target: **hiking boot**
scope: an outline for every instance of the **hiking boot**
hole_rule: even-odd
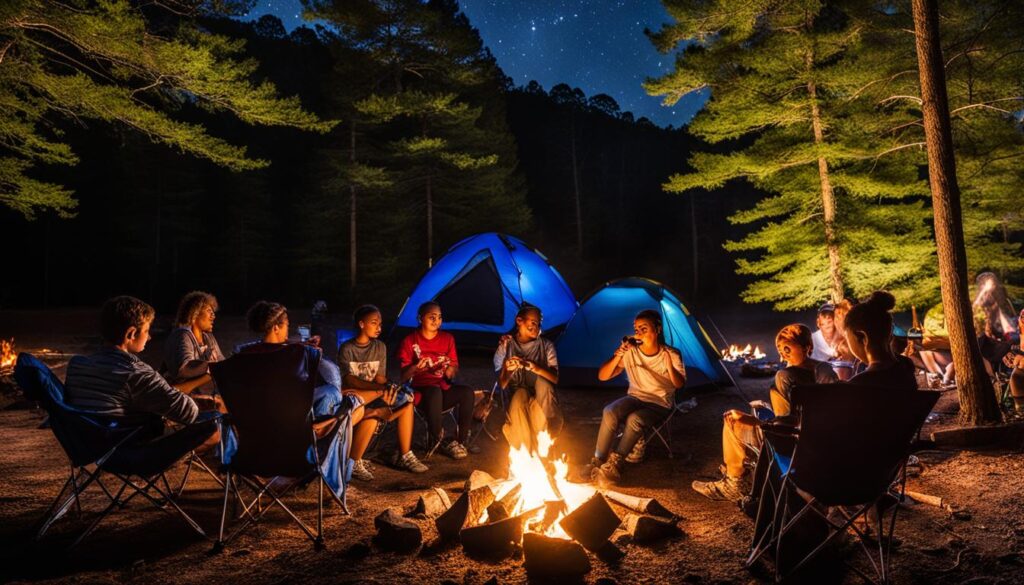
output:
[[[636,443],[631,451],[625,459],[626,462],[633,464],[640,463],[644,460],[646,445],[645,440],[641,438]]]
[[[430,469],[416,457],[412,450],[411,450],[400,456],[396,455],[394,461],[394,465],[399,468],[414,473],[424,473]]]
[[[728,501],[739,502],[749,493],[751,488],[745,476],[737,478],[731,476],[725,475],[721,480],[710,482],[693,481],[691,485],[694,490],[704,496],[712,500],[719,501]]]
[[[616,486],[621,479],[623,459],[620,454],[613,452],[609,456],[608,460],[595,470],[593,476],[594,480],[602,487]]]
[[[371,481],[375,478],[369,467],[368,463],[363,459],[357,459],[352,461],[352,478],[362,481]]]
[[[457,460],[466,458],[468,456],[468,452],[464,446],[456,440],[453,440],[446,443],[440,447],[441,451],[453,459]]]
[[[588,463],[580,467],[576,475],[586,481],[591,481],[594,473],[603,463],[601,460],[596,457],[592,457]]]

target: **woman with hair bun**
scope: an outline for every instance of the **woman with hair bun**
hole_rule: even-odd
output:
[[[850,384],[859,384],[910,390],[917,390],[914,364],[908,357],[896,355],[892,350],[892,332],[893,322],[891,312],[895,307],[895,297],[886,291],[875,291],[866,301],[852,307],[846,317],[844,333],[850,349],[855,356],[867,365],[866,369],[849,380]]]
[[[290,325],[287,308],[280,303],[265,301],[258,301],[247,311],[246,319],[251,331],[261,335],[261,339],[238,347],[238,353],[267,353],[275,351],[288,343]],[[320,353],[318,369],[318,382],[314,394],[314,414],[317,418],[334,415],[345,401],[341,391],[341,375],[338,366],[323,356],[322,350],[317,345],[320,338],[314,337],[306,344],[310,351]],[[353,419],[353,424],[358,423],[362,413],[361,409]],[[327,432],[328,426],[319,432]]]

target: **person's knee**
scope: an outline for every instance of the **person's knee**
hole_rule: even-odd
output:
[[[626,419],[626,426],[631,430],[635,432],[643,432],[648,426],[643,416],[636,412],[629,415]]]
[[[602,422],[609,424],[617,424],[619,419],[618,411],[615,407],[617,403],[612,403],[605,406],[603,410],[602,417]]]

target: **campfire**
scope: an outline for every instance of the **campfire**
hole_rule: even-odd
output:
[[[762,353],[758,345],[752,348],[749,343],[741,349],[738,345],[733,344],[727,349],[722,351],[722,357],[723,361],[732,362],[739,362],[748,363],[765,359],[767,354]]]
[[[13,337],[9,340],[0,339],[0,372],[6,372],[13,370],[16,360],[16,353]]]
[[[606,562],[614,562],[626,554],[608,539],[622,527],[636,543],[644,543],[681,534],[674,516],[656,501],[611,491],[599,491],[592,486],[568,482],[569,466],[565,460],[549,457],[553,441],[546,432],[541,432],[535,453],[527,448],[510,449],[508,478],[498,480],[483,471],[473,471],[459,499],[451,503],[445,490],[435,488],[421,496],[415,508],[407,516],[434,518],[441,543],[459,540],[466,555],[475,558],[506,558],[521,552],[528,575],[540,577],[579,577],[591,569],[587,550]],[[376,518],[378,545],[399,550],[410,550],[418,546],[421,535],[418,525],[403,518],[397,509],[389,509]],[[613,503],[632,512],[621,518],[612,507]]]

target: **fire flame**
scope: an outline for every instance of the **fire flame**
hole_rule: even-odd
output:
[[[740,360],[747,361],[764,359],[767,355],[761,351],[759,346],[753,347],[749,344],[742,348],[734,344],[727,349],[722,351],[722,360],[732,362]]]
[[[538,435],[538,448],[535,454],[526,447],[509,449],[509,477],[497,495],[498,500],[518,484],[522,487],[514,515],[533,510],[538,510],[532,519],[541,517],[546,502],[562,500],[565,505],[557,520],[551,523],[545,532],[546,536],[565,539],[571,539],[559,525],[558,520],[582,504],[595,493],[595,489],[589,486],[571,483],[566,479],[570,468],[565,460],[547,460],[553,440],[545,430]]]
[[[7,340],[0,339],[0,369],[12,368],[14,366],[16,359],[16,355],[13,337],[9,341]]]

